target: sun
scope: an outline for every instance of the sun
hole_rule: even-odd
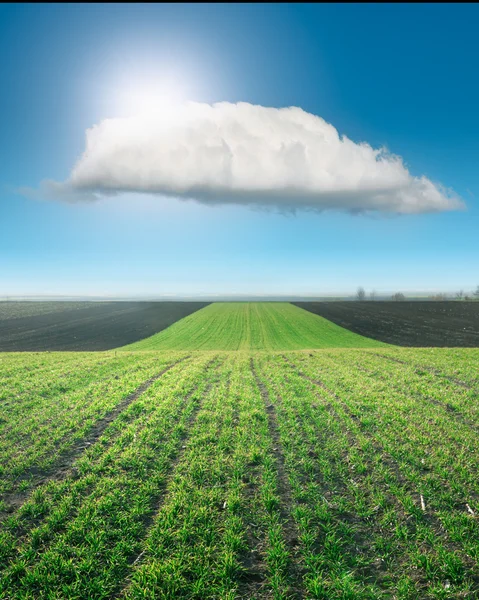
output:
[[[155,80],[153,77],[149,79],[141,81],[130,81],[124,88],[118,98],[119,111],[122,115],[130,117],[141,117],[159,115],[163,112],[170,111],[185,101],[185,86],[178,81],[172,78]]]

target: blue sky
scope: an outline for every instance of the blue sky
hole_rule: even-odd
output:
[[[479,130],[479,81],[475,75],[479,57],[476,35],[479,6],[443,4],[245,5],[5,5],[0,5],[1,136],[0,143],[0,295],[74,295],[137,296],[241,294],[318,295],[353,293],[359,285],[382,292],[471,290],[479,284],[479,190],[477,169]],[[394,216],[355,216],[338,212],[298,212],[293,216],[241,206],[211,206],[134,192],[89,203],[70,204],[56,200],[37,200],[18,194],[18,187],[37,188],[42,179],[66,180],[85,148],[85,130],[104,119],[118,116],[122,98],[141,82],[156,78],[180,78],[185,99],[205,103],[242,101],[269,107],[297,106],[324,119],[352,140],[382,146],[402,157],[412,176],[425,176],[452,189],[467,203],[464,211]]]

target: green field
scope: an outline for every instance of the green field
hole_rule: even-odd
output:
[[[151,337],[125,347],[128,350],[224,350],[228,351],[275,350],[289,350],[340,347],[370,347],[387,346],[386,344],[358,335],[327,320],[288,303],[230,302],[212,304],[179,321],[167,329]]]
[[[92,353],[2,353],[0,362],[0,599],[221,599],[223,600],[479,598],[479,486],[478,459],[479,407],[479,349],[407,349],[388,346],[354,334],[289,304],[227,303],[207,306],[156,335],[120,351]]]

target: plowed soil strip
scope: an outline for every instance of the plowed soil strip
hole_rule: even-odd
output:
[[[150,513],[144,518],[144,534],[142,537],[142,541],[147,539],[155,520],[156,516],[161,509],[167,496],[168,492],[169,484],[173,476],[175,469],[182,459],[186,448],[186,442],[188,438],[203,404],[202,400],[200,400],[189,417],[185,432],[179,440],[177,453],[171,462],[169,475],[162,486],[158,491],[158,495],[152,499],[151,503],[152,507]],[[124,597],[128,590],[131,580],[133,569],[136,565],[140,564],[142,559],[146,552],[144,548],[139,554],[130,558],[128,562],[131,569],[130,575],[126,577],[122,584],[121,588],[117,592],[110,595],[111,600]],[[187,395],[184,400],[185,404],[189,401],[200,385],[199,382]],[[205,375],[213,364],[218,360],[217,356],[206,364],[204,374]],[[208,396],[214,383],[210,382],[204,391],[203,397]],[[224,360],[216,365],[218,369],[224,361]]]
[[[258,375],[253,358],[250,358],[250,367],[264,403],[268,420],[268,426],[274,446],[273,450],[276,461],[278,476],[278,492],[281,499],[280,510],[283,531],[285,540],[290,549],[289,578],[291,582],[291,588],[295,593],[290,597],[302,598],[303,594],[298,591],[301,580],[301,576],[299,567],[296,563],[294,556],[297,550],[299,535],[297,528],[291,515],[293,502],[291,489],[285,467],[285,463],[275,406],[271,401],[267,388]]]
[[[51,480],[61,480],[66,476],[73,464],[85,450],[99,439],[105,430],[123,411],[161,377],[179,363],[187,360],[191,356],[186,356],[174,362],[140,385],[137,390],[128,396],[94,425],[87,436],[78,441],[66,452],[62,454],[54,464],[46,468],[31,467],[16,481],[23,481],[32,477],[36,478],[26,491],[16,491],[4,495],[0,498],[8,507],[7,511],[0,512],[0,520],[11,512],[19,508],[29,497],[33,490]]]

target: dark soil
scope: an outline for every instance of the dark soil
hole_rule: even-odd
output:
[[[253,358],[250,358],[250,367],[265,406],[268,422],[268,427],[273,445],[273,451],[277,466],[278,484],[277,491],[280,498],[280,512],[284,537],[291,551],[292,560],[288,566],[288,578],[290,582],[290,593],[288,597],[292,600],[305,597],[300,587],[301,575],[296,556],[298,551],[299,535],[296,525],[291,515],[293,503],[292,492],[285,464],[285,458],[279,428],[278,419],[274,402],[282,402],[280,395],[275,399],[271,398],[266,386],[259,376]],[[250,591],[259,591],[255,588],[261,588],[261,578],[257,577],[250,581]]]
[[[298,302],[293,304],[325,318],[356,333],[381,341],[401,346],[418,347],[479,347],[479,302],[439,301],[405,301],[401,302],[373,301],[345,301],[341,302]]]
[[[52,312],[11,318],[0,319],[0,351],[100,351],[120,347],[150,336],[168,327],[175,322],[206,306],[207,302],[99,302],[71,303],[63,302],[64,310],[59,310],[52,301]],[[3,303],[3,308],[10,304],[12,312],[16,310],[16,302]]]

